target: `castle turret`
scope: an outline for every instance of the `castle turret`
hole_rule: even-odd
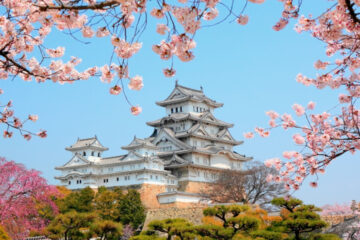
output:
[[[91,161],[95,161],[99,158],[101,157],[103,152],[108,150],[108,148],[104,147],[98,140],[96,134],[94,137],[90,138],[82,139],[78,138],[77,142],[70,146],[65,148],[67,150],[71,152],[75,155],[79,155]]]

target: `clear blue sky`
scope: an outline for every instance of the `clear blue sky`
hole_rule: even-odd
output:
[[[139,92],[127,90],[131,101],[142,106],[144,112],[136,117],[131,115],[122,95],[114,96],[107,94],[110,86],[102,83],[97,78],[69,85],[62,85],[50,83],[40,84],[33,82],[28,83],[17,79],[13,81],[0,81],[0,86],[6,93],[0,97],[1,103],[12,98],[17,115],[26,117],[29,112],[39,114],[39,121],[35,124],[29,124],[28,128],[36,131],[41,128],[48,130],[48,138],[44,139],[33,138],[29,143],[17,135],[11,140],[0,138],[0,155],[12,160],[23,163],[28,167],[40,170],[52,185],[57,183],[53,177],[59,174],[53,167],[63,165],[72,155],[63,148],[74,143],[78,137],[85,138],[97,135],[101,142],[111,149],[105,154],[109,156],[125,153],[119,148],[129,143],[134,135],[141,137],[148,137],[153,130],[144,123],[166,115],[163,109],[155,105],[155,101],[164,99],[174,87],[174,80],[178,79],[180,84],[195,88],[202,86],[209,97],[224,103],[224,107],[214,112],[218,118],[236,125],[230,130],[234,137],[243,141],[243,133],[252,129],[256,126],[266,126],[268,119],[265,115],[265,111],[292,112],[291,107],[293,103],[305,104],[310,100],[317,102],[316,111],[322,112],[334,106],[339,92],[331,90],[318,90],[312,87],[304,87],[294,80],[299,71],[309,76],[316,76],[312,65],[319,57],[324,58],[324,45],[307,34],[297,34],[293,29],[293,23],[281,32],[275,32],[271,28],[279,18],[282,8],[278,1],[268,1],[262,5],[250,4],[246,12],[250,18],[249,25],[243,26],[226,22],[212,28],[202,29],[196,36],[195,60],[189,63],[174,62],[177,73],[175,79],[166,79],[162,74],[162,69],[169,65],[151,51],[151,45],[159,42],[163,38],[155,34],[155,25],[150,24],[143,38],[143,48],[130,62],[130,75],[143,75],[145,87]],[[359,200],[360,188],[353,186],[360,181],[358,155],[346,155],[332,164],[321,178],[317,189],[310,188],[307,184],[295,195],[306,201],[320,205],[337,202],[348,202],[354,199]],[[70,40],[68,36],[54,32],[49,39],[49,47],[67,46],[65,57],[79,56],[84,60],[80,66],[84,69],[91,65],[101,66],[108,62],[112,50],[108,39],[101,39],[85,44]],[[235,150],[261,161],[281,155],[284,150],[297,149],[291,140],[291,133],[279,130],[274,132],[269,139],[255,138],[247,141]],[[327,0],[319,1],[304,1],[303,11],[306,13],[310,11],[317,13],[327,7]]]

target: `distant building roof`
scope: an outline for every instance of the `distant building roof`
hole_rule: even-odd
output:
[[[78,150],[91,149],[102,151],[105,151],[109,149],[105,147],[99,142],[95,134],[95,136],[91,138],[82,139],[78,138],[77,142],[74,144],[66,148],[65,149],[69,151],[74,151]]]

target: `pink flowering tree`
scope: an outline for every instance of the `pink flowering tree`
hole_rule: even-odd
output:
[[[321,207],[322,211],[321,210],[321,215],[326,216],[347,216],[356,214],[359,212],[352,210],[350,204],[344,203],[346,204],[340,204],[336,203],[332,205],[325,205]]]
[[[321,40],[326,46],[327,59],[317,60],[314,65],[319,73],[316,78],[306,77],[300,73],[295,79],[306,86],[314,86],[319,89],[328,87],[332,89],[340,89],[344,92],[338,97],[339,107],[331,112],[314,113],[315,103],[310,101],[306,107],[298,104],[293,105],[294,114],[279,114],[273,111],[266,112],[270,118],[269,127],[263,128],[257,127],[254,132],[244,133],[245,137],[250,138],[256,133],[263,137],[269,136],[271,129],[280,128],[284,130],[292,129],[298,132],[292,136],[293,142],[299,146],[299,150],[285,151],[282,158],[269,159],[264,163],[269,167],[274,167],[281,172],[278,176],[268,176],[268,181],[284,182],[287,189],[297,190],[308,176],[312,176],[311,186],[316,187],[319,173],[324,173],[328,165],[341,156],[348,153],[354,153],[360,149],[360,113],[357,100],[360,96],[360,77],[359,73],[360,63],[360,34],[360,0],[339,0],[333,2],[333,5],[319,16],[311,17],[299,16],[300,8],[293,5],[292,1],[285,1],[285,10],[281,19],[273,28],[280,31],[293,18],[298,18],[295,30],[299,33],[308,32],[315,38]]]
[[[322,207],[321,215],[326,218],[328,217],[343,218],[340,222],[338,221],[325,231],[331,233],[335,233],[343,239],[348,240],[355,240],[360,239],[360,225],[359,210],[358,206],[353,205],[348,203],[342,204],[336,204],[330,205],[326,205]],[[355,201],[352,202],[355,203]]]
[[[48,185],[45,179],[39,176],[39,172],[34,170],[27,170],[23,165],[0,158],[0,225],[4,226],[7,232],[11,235],[12,239],[19,239],[27,236],[31,230],[41,230],[47,223],[47,219],[41,215],[40,211],[46,209],[56,214],[57,208],[53,201],[53,197],[58,195],[56,188]]]

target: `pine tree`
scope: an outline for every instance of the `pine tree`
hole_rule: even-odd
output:
[[[341,239],[335,235],[327,235],[316,233],[328,225],[325,221],[321,220],[320,215],[315,212],[322,210],[312,205],[305,205],[301,200],[297,199],[291,198],[287,200],[283,198],[276,198],[271,201],[276,206],[281,207],[283,210],[281,216],[283,220],[279,222],[273,222],[272,227],[268,228],[275,231],[287,233],[292,236],[294,240],[313,239]]]
[[[119,212],[119,216],[116,220],[121,222],[124,225],[129,224],[135,229],[139,228],[143,223],[145,219],[146,215],[145,214],[145,209],[141,202],[140,195],[136,190],[129,189],[127,193],[121,200],[118,205]]]

